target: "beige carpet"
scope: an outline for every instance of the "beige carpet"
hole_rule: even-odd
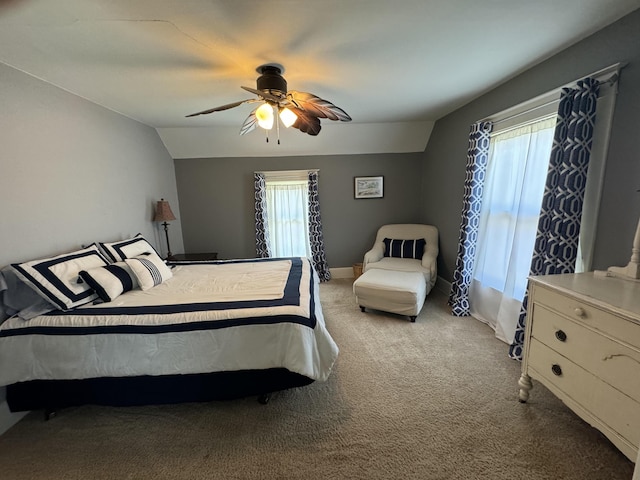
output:
[[[630,480],[634,466],[604,436],[577,417],[542,386],[535,384],[529,404],[516,401],[520,364],[507,358],[507,346],[494,338],[492,330],[473,319],[450,317],[443,294],[433,291],[415,324],[401,317],[379,313],[361,313],[353,299],[350,280],[334,280],[320,287],[327,325],[342,351],[329,381],[279,393],[265,407],[252,398],[226,402],[126,408],[85,407],[62,410],[55,419],[44,423],[41,412],[34,412],[0,437],[0,478],[4,480],[35,479],[405,479],[575,479]]]

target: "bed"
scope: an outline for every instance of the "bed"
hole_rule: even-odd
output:
[[[114,405],[118,406],[220,400],[256,395],[266,400],[271,392],[327,380],[339,351],[326,328],[320,302],[318,277],[307,258],[279,258],[204,262],[179,262],[168,266],[168,278],[160,278],[152,288],[131,288],[107,302],[98,300],[67,308],[59,308],[26,320],[15,314],[0,324],[0,385],[7,385],[7,402],[12,411],[43,409],[53,411],[65,407],[86,404]],[[84,284],[85,294],[95,290]]]

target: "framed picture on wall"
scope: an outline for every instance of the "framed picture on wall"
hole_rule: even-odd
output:
[[[354,177],[354,196],[356,199],[379,198],[383,198],[383,176],[374,176],[370,177]]]

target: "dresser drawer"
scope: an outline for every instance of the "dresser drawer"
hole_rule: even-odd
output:
[[[577,322],[581,323],[639,349],[640,349],[640,330],[638,324],[609,312],[603,310],[572,296],[545,288],[539,285],[534,285],[534,302],[545,306]]]
[[[640,443],[640,404],[621,392],[606,384],[590,373],[532,337],[530,342],[529,359],[528,367],[530,376],[546,385],[564,401],[569,400],[579,405],[602,423],[616,432],[632,445],[637,448]],[[557,375],[553,373],[554,364],[561,369]],[[612,441],[616,442],[611,432],[605,432]]]
[[[568,319],[538,303],[534,303],[534,310],[531,336],[596,376],[606,383],[613,386],[640,403],[640,351],[613,340],[581,324]]]

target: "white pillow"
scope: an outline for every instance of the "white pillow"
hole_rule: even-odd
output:
[[[116,262],[109,265],[86,270],[79,272],[80,277],[92,287],[104,302],[109,302],[113,300],[123,293],[139,287],[137,278],[129,266],[124,262]]]
[[[114,262],[123,261],[128,258],[133,258],[148,253],[159,254],[154,248],[141,234],[137,234],[135,237],[115,242],[107,243],[100,242],[100,246],[110,259]]]
[[[172,271],[160,257],[154,253],[138,256],[134,258],[125,259],[126,264],[130,267],[137,279],[142,290],[147,290],[156,286],[173,276]]]
[[[33,288],[36,292],[62,310],[68,310],[93,301],[99,297],[89,284],[79,281],[79,271],[107,265],[108,262],[99,251],[97,245],[94,244],[84,249],[50,258],[36,260],[12,265],[19,278]]]

